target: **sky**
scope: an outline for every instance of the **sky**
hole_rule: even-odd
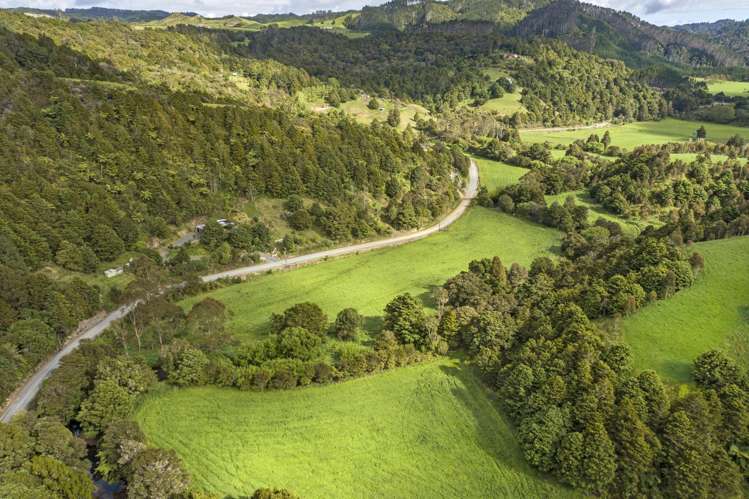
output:
[[[233,14],[246,16],[261,13],[306,13],[318,10],[343,10],[360,8],[364,5],[376,5],[383,1],[361,0],[0,0],[0,7],[14,7],[21,6],[41,8],[84,8],[92,6],[98,6],[123,9],[165,10],[175,12],[193,11],[211,17]],[[749,18],[749,0],[588,0],[589,2],[608,7],[631,12],[654,24],[663,25],[671,25],[695,22],[709,22],[728,18],[744,20]]]

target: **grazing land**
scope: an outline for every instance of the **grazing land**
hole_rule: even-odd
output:
[[[376,329],[384,307],[396,295],[407,292],[420,297],[426,305],[431,305],[432,289],[467,267],[471,260],[499,255],[507,265],[516,262],[528,266],[535,257],[550,253],[559,245],[561,235],[558,231],[488,209],[477,207],[467,212],[460,220],[441,233],[407,245],[329,261],[287,272],[282,272],[255,277],[244,283],[227,287],[187,300],[181,304],[187,307],[205,297],[210,296],[223,302],[231,313],[229,328],[239,339],[247,341],[261,337],[268,331],[270,313],[277,313],[296,303],[307,301],[316,302],[332,319],[342,308],[353,307],[368,318],[369,329]]]
[[[512,93],[505,93],[502,97],[489,99],[478,108],[485,111],[495,112],[504,115],[511,115],[517,112],[523,112],[525,109],[519,100],[523,97],[520,89],[519,89]]]
[[[649,144],[660,144],[687,141],[694,137],[696,131],[701,125],[706,127],[708,141],[723,142],[736,134],[749,139],[749,129],[743,127],[704,122],[681,120],[669,118],[659,121],[638,122],[622,125],[614,125],[602,128],[569,130],[565,131],[521,131],[521,138],[528,142],[549,142],[554,145],[567,145],[579,139],[587,139],[591,134],[595,133],[601,136],[608,130],[612,138],[612,144],[627,149],[631,149],[640,145]]]
[[[429,111],[425,108],[419,105],[411,103],[399,103],[390,99],[378,99],[380,103],[380,107],[374,110],[367,108],[368,99],[363,97],[359,97],[355,99],[341,104],[341,110],[353,117],[358,122],[364,124],[369,124],[376,120],[383,122],[387,119],[389,111],[397,106],[400,111],[400,123],[399,128],[404,129],[409,125],[413,125],[418,114],[422,119],[429,116]]]
[[[749,96],[749,82],[745,82],[725,80],[707,80],[708,91],[713,94],[717,94],[722,93],[728,96]]]
[[[525,168],[510,165],[503,162],[490,160],[485,158],[473,157],[479,169],[480,181],[482,186],[486,187],[490,194],[501,188],[517,183],[529,170]]]
[[[749,340],[749,236],[699,243],[693,247],[705,257],[705,269],[691,288],[681,291],[670,299],[654,303],[621,322],[622,338],[632,347],[636,369],[655,369],[667,380],[680,383],[690,383],[692,363],[697,356],[710,349],[722,349],[731,354],[745,349]]]
[[[525,462],[510,427],[476,377],[455,361],[441,360],[332,385],[263,393],[214,388],[198,388],[164,391],[148,398],[135,416],[151,444],[173,449],[180,455],[197,485],[215,493],[241,495],[260,487],[284,487],[306,498],[394,497],[571,497],[572,492],[540,477]]]

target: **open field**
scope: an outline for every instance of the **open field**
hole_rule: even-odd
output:
[[[730,354],[736,351],[738,346],[746,347],[749,343],[749,236],[699,243],[693,248],[705,257],[705,269],[692,288],[682,291],[668,300],[656,302],[622,321],[621,328],[624,340],[632,347],[636,370],[655,369],[666,379],[675,382],[686,383],[691,380],[692,361],[700,354],[710,349],[719,348]]]
[[[749,139],[749,128],[694,121],[679,120],[669,118],[660,121],[638,122],[593,129],[582,129],[566,131],[521,131],[521,138],[528,142],[543,142],[548,141],[554,145],[558,144],[567,145],[579,139],[587,139],[591,134],[595,133],[601,136],[608,130],[612,138],[612,144],[626,149],[630,149],[645,144],[658,144],[687,141],[694,136],[696,130],[701,126],[705,126],[708,140],[722,142],[736,134]]]
[[[507,164],[506,163],[473,156],[479,169],[479,173],[481,185],[487,188],[490,194],[501,188],[517,183],[523,175],[527,173],[528,169]]]
[[[258,393],[216,388],[166,390],[147,399],[135,417],[153,445],[174,449],[181,456],[196,485],[215,493],[245,496],[258,487],[284,487],[305,498],[402,497],[571,497],[572,492],[540,477],[524,461],[510,427],[473,374],[455,361],[445,360],[407,367],[339,384],[284,391]]]
[[[707,79],[708,91],[713,94],[723,93],[728,96],[740,96],[749,97],[749,82],[745,82],[725,80]]]
[[[414,120],[418,113],[423,119],[429,116],[429,111],[425,108],[417,104],[409,103],[398,103],[390,99],[378,98],[380,104],[380,108],[374,110],[367,108],[368,99],[361,96],[353,100],[341,104],[340,108],[346,113],[350,115],[357,121],[364,124],[372,123],[376,119],[380,121],[386,121],[389,111],[397,105],[400,109],[400,123],[399,128],[403,131],[409,124],[413,126]]]
[[[490,99],[480,106],[479,107],[480,110],[494,112],[504,115],[511,115],[517,112],[523,112],[525,109],[520,100],[522,96],[521,90],[517,89],[514,93],[507,93],[499,98]]]
[[[240,284],[226,287],[182,302],[182,306],[189,306],[208,295],[223,302],[231,312],[229,329],[244,341],[262,337],[268,329],[270,313],[279,312],[296,303],[310,301],[318,303],[332,319],[342,308],[354,307],[367,317],[369,329],[376,329],[384,306],[398,294],[409,292],[420,298],[430,306],[432,289],[467,267],[471,260],[498,255],[508,266],[514,261],[528,266],[535,257],[547,254],[559,245],[561,235],[558,231],[488,209],[475,207],[443,232],[407,245],[355,255],[320,263],[295,270],[258,276]]]

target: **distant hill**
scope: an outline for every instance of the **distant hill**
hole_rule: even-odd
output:
[[[149,22],[146,26],[161,27],[169,27],[183,25],[188,25],[206,28],[221,29],[260,29],[263,25],[253,20],[237,16],[227,16],[219,18],[208,18],[198,15],[191,14],[173,13],[167,17]]]
[[[749,20],[739,21],[727,19],[711,23],[699,23],[683,25],[674,27],[677,30],[702,35],[708,38],[715,43],[719,44],[733,51],[744,58],[749,64]]]
[[[574,0],[560,0],[533,11],[518,24],[512,32],[519,37],[539,36],[559,39],[578,49],[595,53],[601,56],[620,59],[634,66],[645,66],[659,61],[698,67],[735,66],[746,64],[744,59],[725,47],[720,45],[700,34],[650,24],[629,13],[578,2]]]
[[[381,29],[389,29],[404,30],[410,27],[421,27],[453,21],[489,21],[504,27],[512,26],[535,8],[548,4],[550,0],[449,0],[445,2],[430,0],[394,0],[380,6],[363,8],[360,15],[353,22],[353,27],[364,30]]]
[[[82,9],[71,8],[63,10],[49,9],[38,9],[21,7],[7,10],[39,15],[46,15],[52,17],[58,17],[81,20],[108,19],[114,19],[129,22],[145,22],[163,19],[169,16],[169,12],[158,10],[126,10],[97,7]],[[192,12],[185,15],[195,15]]]

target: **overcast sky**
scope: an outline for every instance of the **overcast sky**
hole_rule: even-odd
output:
[[[383,1],[351,0],[0,0],[0,7],[9,7],[24,6],[42,8],[58,8],[99,6],[123,9],[157,9],[169,11],[192,11],[208,16],[221,16],[230,14],[249,15],[260,13],[284,13],[288,12],[303,13],[319,10],[343,10],[357,8],[367,4],[376,5]],[[712,21],[728,18],[743,20],[749,18],[749,0],[588,0],[592,3],[622,10],[627,10],[653,23],[671,25],[691,22]]]

